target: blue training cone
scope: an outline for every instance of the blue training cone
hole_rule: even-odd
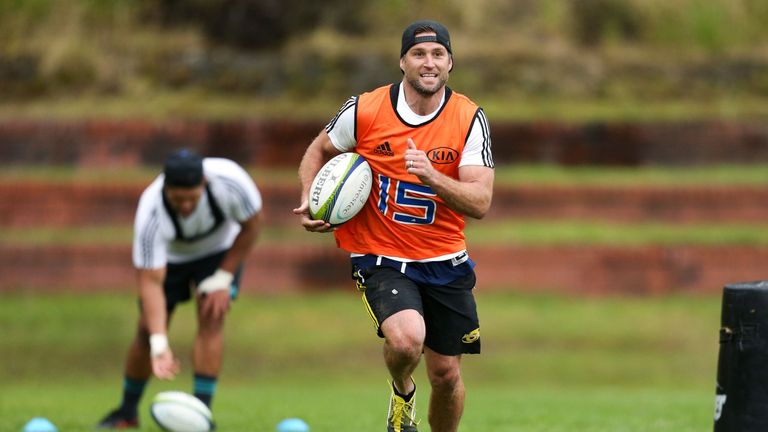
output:
[[[28,422],[24,427],[23,432],[57,432],[58,430],[54,424],[47,419],[42,417],[35,417]]]
[[[298,418],[289,418],[281,421],[277,426],[277,432],[309,432],[310,429],[307,423],[302,420]]]

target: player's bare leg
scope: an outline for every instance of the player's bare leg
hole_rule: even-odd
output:
[[[409,394],[415,387],[411,376],[420,361],[425,335],[425,327],[423,319],[416,310],[404,310],[391,316],[384,321],[381,326],[382,332],[385,336],[385,341],[383,349],[385,362],[393,380],[394,387],[403,395]]]
[[[415,384],[412,378],[412,374],[420,361],[425,337],[425,327],[423,319],[419,313],[414,310],[404,310],[393,315],[384,321],[381,328],[385,338],[383,350],[385,362],[392,378],[392,391],[387,416],[387,432],[416,432],[418,423],[415,412]]]
[[[126,358],[125,371],[125,375],[134,379],[147,380],[151,377],[152,369],[150,358],[149,335],[146,328],[140,325],[134,338],[130,346]]]
[[[137,408],[145,386],[152,374],[152,369],[149,351],[149,335],[143,320],[140,320],[136,333],[127,353],[124,368],[124,379],[123,398],[121,403],[118,407],[107,414],[97,425],[97,429],[130,429],[139,427]]]
[[[195,377],[195,395],[205,403],[210,406],[219,372],[222,364],[224,345],[224,326],[226,313],[216,318],[201,313],[203,298],[198,303],[198,329],[195,339],[193,351],[193,362]]]
[[[210,375],[214,375],[218,374],[222,363],[224,335],[223,333],[224,323],[224,318],[214,320],[201,317],[198,321],[198,330],[195,339],[193,354],[193,360],[195,372]]]
[[[461,356],[444,356],[425,347],[425,358],[428,375],[432,389],[428,417],[432,432],[456,432],[463,412],[465,393],[465,389],[460,372],[460,362]]]

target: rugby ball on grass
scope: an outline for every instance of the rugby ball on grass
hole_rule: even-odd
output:
[[[214,426],[210,409],[201,401],[192,395],[179,391],[167,391],[158,393],[154,398],[150,406],[150,412],[152,417],[159,426],[165,430],[171,432],[208,432],[213,430]]]
[[[347,152],[330,159],[317,173],[311,185],[309,193],[309,211],[312,219],[325,221],[334,226],[340,225],[349,220],[361,210],[368,198],[372,184],[372,173],[368,162],[359,154]]]

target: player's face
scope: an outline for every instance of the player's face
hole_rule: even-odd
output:
[[[165,186],[165,192],[171,207],[182,217],[188,217],[193,213],[198,204],[204,190],[204,183],[199,186],[189,188],[185,187],[179,187]]]
[[[400,66],[404,73],[406,82],[412,86],[418,93],[424,96],[431,96],[441,90],[447,81],[452,64],[452,59],[446,48],[442,45],[436,42],[423,42],[415,45],[400,59]],[[420,33],[419,36],[434,35],[436,33]]]

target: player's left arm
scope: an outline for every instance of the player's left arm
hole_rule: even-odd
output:
[[[431,188],[445,201],[449,208],[462,214],[481,220],[487,213],[491,206],[493,191],[494,169],[483,166],[464,166],[459,168],[459,179],[455,180],[440,173],[432,183]]]
[[[476,112],[463,150],[457,178],[447,176],[436,170],[424,151],[418,149],[413,140],[408,139],[408,148],[405,155],[405,162],[407,172],[416,176],[442,198],[448,207],[455,211],[470,217],[480,219],[484,217],[490,208],[493,192],[494,166],[491,148],[491,137],[486,116],[482,109],[478,108]]]
[[[235,272],[245,259],[257,241],[261,225],[261,213],[259,212],[242,222],[240,222],[241,229],[234,241],[232,246],[223,259],[220,265],[220,269],[233,273]]]
[[[447,206],[457,212],[473,218],[482,219],[490,208],[493,192],[494,168],[478,165],[468,165],[459,167],[458,179],[451,178],[434,169],[431,162],[423,151],[417,149],[413,141],[408,138],[408,148],[405,159],[406,169],[410,174],[414,174],[425,184],[431,187],[434,192],[443,199]],[[410,161],[414,161],[412,167]]]
[[[240,222],[241,229],[230,248],[222,260],[221,264],[215,273],[202,281],[198,287],[198,292],[205,297],[201,302],[202,314],[211,316],[215,319],[221,318],[228,311],[230,304],[230,289],[235,273],[255,244],[260,230],[260,213],[256,213],[244,221]]]
[[[231,201],[227,207],[229,216],[240,224],[240,230],[215,273],[200,282],[197,290],[203,297],[201,303],[201,313],[205,316],[211,316],[215,319],[221,318],[229,308],[231,288],[235,273],[244,261],[256,242],[260,231],[261,221],[262,198],[258,189],[246,171],[238,165],[233,163],[229,171],[231,178],[230,188],[234,188],[238,193],[229,196]]]

